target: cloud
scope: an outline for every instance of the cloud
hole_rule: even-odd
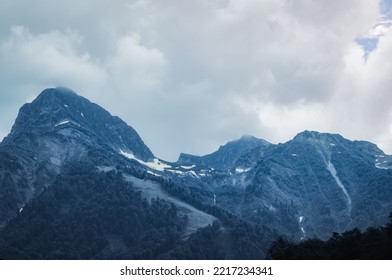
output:
[[[354,73],[357,83],[359,103],[360,111],[358,115],[360,122],[355,124],[357,131],[362,131],[363,138],[369,138],[379,144],[390,153],[392,152],[392,133],[390,124],[392,123],[392,96],[390,93],[392,86],[392,82],[388,75],[392,70],[392,30],[390,29],[385,33],[383,37],[380,37],[376,51],[372,52],[367,59],[366,63],[358,65]]]
[[[12,112],[45,87],[59,85],[70,87],[118,115],[135,128],[157,156],[174,161],[180,152],[202,154],[211,152],[224,142],[244,134],[251,134],[275,142],[291,139],[298,131],[309,129],[338,132],[348,137],[372,140],[391,150],[387,144],[392,138],[388,89],[391,85],[387,75],[391,73],[390,56],[391,32],[386,23],[389,19],[381,16],[379,3],[373,0],[307,1],[206,0],[186,2],[177,0],[159,1],[144,0],[132,1],[85,0],[81,2],[74,0],[54,4],[44,0],[37,0],[33,6],[26,0],[8,2],[0,12],[0,55],[1,107],[9,114],[0,113],[8,121],[1,124],[0,129],[7,131],[12,123]],[[354,40],[362,36],[374,36],[380,41],[364,60],[365,51]],[[19,9],[27,5],[30,9]]]
[[[105,72],[93,61],[87,52],[82,52],[77,48],[83,39],[78,33],[67,30],[63,32],[53,31],[37,35],[31,34],[29,30],[22,26],[12,26],[9,38],[0,45],[1,62],[8,66],[0,69],[3,78],[9,82],[11,78],[15,84],[22,84],[26,82],[45,83],[62,83],[64,80],[72,86],[84,84],[102,83],[106,77]]]
[[[93,60],[88,53],[80,50],[79,46],[83,39],[81,35],[74,31],[66,30],[62,32],[58,31],[51,31],[35,35],[30,32],[28,28],[21,26],[11,26],[9,36],[0,42],[0,74],[1,94],[0,116],[2,120],[1,126],[1,130],[5,131],[9,131],[18,111],[19,107],[24,103],[32,100],[40,91],[46,87],[60,85],[66,85],[82,91],[87,88],[92,90],[105,83],[106,75],[105,71],[99,67],[98,63]]]
[[[148,48],[140,43],[140,37],[137,33],[129,36],[126,36],[118,40],[117,45],[116,53],[107,60],[107,68],[114,82],[113,87],[119,87],[119,90],[125,94],[131,89],[140,93],[151,90],[156,90],[163,79],[165,74],[165,69],[164,69],[166,62],[164,54],[155,48]]]

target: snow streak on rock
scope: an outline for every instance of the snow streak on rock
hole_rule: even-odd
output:
[[[338,186],[341,188],[347,199],[347,203],[349,214],[350,216],[351,211],[352,203],[351,199],[345,187],[337,175],[337,172],[333,164],[329,161],[327,164],[327,168],[330,173],[335,180]]]

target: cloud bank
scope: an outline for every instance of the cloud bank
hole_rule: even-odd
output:
[[[392,153],[392,80],[388,77],[392,70],[392,36],[388,3],[371,0],[313,1],[272,0],[256,1],[205,0],[186,2],[177,0],[161,1],[111,1],[73,0],[60,3],[41,0],[36,1],[17,0],[5,2],[0,12],[0,133],[4,136],[8,133],[20,106],[31,100],[44,88],[60,85],[69,87],[119,116],[136,129],[157,156],[175,161],[180,152],[203,154],[211,152],[226,141],[248,133],[275,143],[291,139],[296,133],[306,129],[339,133],[351,139],[363,139],[375,142],[387,152]],[[371,48],[366,43],[373,39]]]

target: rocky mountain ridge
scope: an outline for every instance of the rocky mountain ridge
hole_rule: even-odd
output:
[[[364,141],[350,141],[337,134],[321,133],[313,131],[303,131],[286,143],[274,144],[248,135],[223,145],[214,153],[204,156],[181,154],[177,162],[172,163],[156,158],[134,129],[99,106],[65,88],[46,89],[32,102],[22,106],[11,132],[0,145],[0,227],[7,231],[7,224],[20,216],[26,205],[33,204],[53,186],[63,174],[71,174],[72,166],[90,166],[101,172],[122,172],[124,180],[132,183],[134,189],[141,192],[142,197],[166,200],[177,209],[177,216],[188,236],[198,231],[198,227],[212,225],[213,220],[222,222],[223,217],[231,216],[264,228],[265,244],[272,241],[273,236],[282,235],[295,241],[316,237],[326,239],[334,232],[341,232],[357,227],[361,229],[385,224],[392,209],[392,157],[386,154],[374,144]],[[190,219],[204,218],[205,222],[182,221],[188,210]]]

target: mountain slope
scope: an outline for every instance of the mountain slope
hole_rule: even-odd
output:
[[[304,131],[285,143],[275,145],[248,135],[229,142],[207,156],[196,156],[181,154],[177,162],[172,163],[156,158],[134,129],[99,106],[65,88],[46,89],[32,102],[21,108],[11,132],[0,145],[0,258],[151,258],[221,258],[228,259],[264,257],[268,247],[279,234],[295,241],[315,237],[327,239],[335,232],[384,224],[392,207],[392,158],[373,144],[365,141],[350,141],[337,134]]]
[[[110,115],[106,110],[71,91],[65,88],[45,89],[32,103],[26,104],[21,108],[11,132],[0,145],[0,244],[1,258],[153,258],[172,249],[199,229],[210,225],[218,219],[192,206],[172,197],[162,189],[159,182],[154,182],[167,164],[156,158],[144,143],[134,129],[118,118]],[[80,217],[90,217],[90,220],[79,221]],[[88,248],[88,239],[95,243]],[[73,244],[74,240],[79,240],[80,244]],[[119,173],[117,168],[122,169],[124,173]],[[54,247],[61,242],[61,248]],[[156,193],[151,194],[152,188]],[[127,200],[129,204],[123,205]]]
[[[159,255],[176,246],[182,235],[187,222],[186,217],[178,215],[177,210],[172,204],[161,200],[154,200],[149,203],[143,200],[139,192],[129,183],[124,181],[121,174],[114,171],[108,172],[99,172],[89,165],[78,165],[74,166],[66,166],[64,171],[55,179],[50,187],[25,206],[22,212],[15,217],[0,234],[0,259],[148,259],[155,258]]]
[[[24,146],[29,145],[38,146],[37,137],[51,136],[71,142],[81,142],[85,144],[105,146],[116,151],[120,149],[131,152],[140,159],[147,161],[153,159],[153,154],[145,144],[135,130],[117,117],[113,117],[105,110],[101,107],[80,96],[68,89],[62,88],[44,90],[32,103],[26,104],[21,108],[15,123],[10,134],[2,141],[2,146],[12,143],[13,145]]]
[[[154,157],[152,153],[144,143],[134,129],[118,118],[110,115],[106,110],[71,91],[64,88],[46,89],[31,103],[22,106],[11,132],[0,145],[0,182],[4,187],[0,189],[0,225],[4,224],[5,220],[13,216],[29,201],[47,187],[60,172],[65,163],[71,162],[94,161],[105,163],[118,161],[118,154],[120,150],[131,152],[138,157],[147,161]]]
[[[386,155],[374,144],[363,141],[350,141],[337,134],[330,134],[306,131],[297,135],[293,140],[277,145],[269,145],[253,164],[250,168],[236,172],[223,174],[219,173],[204,179],[209,190],[215,195],[217,205],[229,210],[243,218],[253,222],[267,225],[272,229],[296,240],[311,237],[327,238],[334,232],[341,232],[356,227],[364,229],[370,226],[379,226],[386,222],[389,213],[392,209],[392,170],[388,169],[390,156]],[[251,151],[241,157],[248,158],[254,157],[254,151]]]

